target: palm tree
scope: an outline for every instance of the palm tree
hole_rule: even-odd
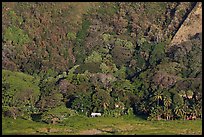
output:
[[[164,106],[166,109],[165,108],[166,117],[167,121],[168,120],[170,116],[170,112],[169,107],[171,105],[172,101],[170,97],[164,97]]]
[[[198,117],[202,118],[202,106],[201,106],[198,104],[196,104],[195,109],[197,114],[197,118]]]
[[[157,120],[155,119],[160,120],[161,118],[162,113],[163,114],[162,108],[159,106],[155,107],[152,107],[150,111],[150,115],[148,116],[148,120]]]
[[[156,112],[157,118],[157,120],[160,120],[163,113],[163,111],[162,107],[158,106],[156,108],[157,112],[156,110],[157,114]]]
[[[193,105],[191,109],[192,109],[192,115],[196,116],[197,117],[199,113],[199,112],[196,105]]]
[[[166,119],[169,120],[172,116],[172,110],[171,109],[167,109],[166,114]]]
[[[187,117],[187,114],[191,114],[191,109],[189,109],[189,105],[190,105],[188,101],[189,100],[184,100],[183,108],[185,113],[184,114],[185,116],[183,117]]]
[[[172,110],[164,107],[164,114],[163,112],[164,119],[165,117],[167,121],[168,120],[172,117]]]
[[[172,101],[170,97],[165,97],[164,100],[164,106],[168,109],[169,106],[171,105]]]
[[[163,95],[161,90],[158,90],[154,92],[154,95],[153,100],[156,101],[157,101],[157,106],[159,106],[159,101],[162,100],[162,95]]]
[[[178,116],[184,118],[186,117],[184,117],[185,115],[184,116],[185,113],[185,112],[182,106],[176,106],[174,109],[174,113]]]
[[[194,93],[193,92],[192,90],[188,90],[187,92],[186,90],[186,96],[189,100],[190,99],[192,98]]]

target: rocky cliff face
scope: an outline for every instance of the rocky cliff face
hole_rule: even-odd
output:
[[[198,2],[192,10],[184,21],[180,28],[179,29],[176,33],[171,42],[169,46],[177,45],[184,41],[186,41],[192,36],[193,36],[198,33],[202,33],[202,3],[200,2]]]

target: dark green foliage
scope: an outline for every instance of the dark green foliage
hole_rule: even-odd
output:
[[[96,93],[95,92],[92,96],[93,107],[92,111],[95,112],[100,112],[102,113],[106,110],[108,110],[112,108],[114,106],[110,106],[112,105],[112,99],[109,93],[106,91],[102,89],[95,89],[97,90]]]
[[[161,17],[162,17],[162,14],[164,14],[166,10],[167,3],[165,2],[152,2],[150,3],[145,3],[145,12],[148,18],[154,22],[157,22],[158,24],[164,21]]]
[[[76,37],[76,46],[72,49],[74,50],[77,61],[77,63],[81,63],[79,64],[83,63],[83,62],[85,58],[85,56],[84,56],[86,52],[85,51],[84,46],[83,48],[85,40],[85,39],[87,36],[88,30],[90,26],[91,25],[89,20],[84,19],[82,22],[82,26],[80,30],[77,32]]]
[[[178,105],[179,107],[183,105],[184,101],[183,103],[183,99],[180,95],[179,97],[179,94],[175,94],[173,97],[173,106],[175,109]]]
[[[90,22],[87,20],[83,20],[82,25],[82,26],[81,30],[77,33],[76,38],[76,43],[78,46],[82,46],[83,44],[83,42],[87,34],[88,29],[90,25]]]
[[[81,95],[82,96],[77,96],[74,100],[71,105],[71,108],[79,112],[88,116],[90,115],[92,107],[92,102],[90,101],[91,99],[90,94],[89,96]]]
[[[179,44],[167,47],[178,26],[171,26],[175,19],[181,19],[190,7],[188,2],[183,8],[182,3],[155,2],[151,3],[138,3],[108,2],[106,3],[13,3],[13,6],[5,3],[3,8],[2,55],[3,74],[2,77],[2,97],[3,115],[11,117],[20,116],[26,119],[32,119],[33,115],[42,114],[41,121],[48,123],[52,123],[53,119],[59,119],[55,122],[60,122],[70,116],[75,115],[77,111],[78,113],[89,117],[92,112],[101,112],[103,116],[109,116],[118,117],[124,115],[142,115],[146,117],[150,120],[171,119],[183,119],[188,116],[195,115],[200,118],[202,113],[202,44],[201,34],[197,34],[186,41]],[[173,13],[178,9],[179,13]]]
[[[88,63],[80,65],[80,66],[77,70],[78,73],[83,73],[87,70],[92,73],[94,73],[101,72],[100,67],[100,63],[96,63],[92,62],[93,63]]]
[[[118,3],[102,3],[104,2],[100,3],[100,8],[98,10],[98,15],[102,17],[111,16],[112,16],[117,12],[119,8],[117,4]]]
[[[154,45],[154,48],[152,52],[151,51],[151,56],[149,61],[150,65],[154,67],[155,66],[158,64],[160,64],[160,63],[165,56],[164,49],[165,49],[165,45],[162,43],[158,43],[160,44]]]
[[[131,56],[131,52],[126,48],[121,46],[115,46],[113,50],[112,51],[113,60],[115,64],[119,67],[123,65],[124,64],[125,64],[129,61],[130,61]]]

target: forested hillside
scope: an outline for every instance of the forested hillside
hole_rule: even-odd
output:
[[[202,118],[202,31],[189,36],[185,41],[169,46],[171,41],[181,27],[187,16],[197,7],[195,6],[202,3],[194,2],[86,2],[82,3],[66,2],[55,3],[37,2],[3,2],[2,7],[2,106],[3,107],[2,116],[6,117],[30,119],[48,123],[59,122],[68,117],[75,115],[82,115],[89,116],[93,112],[100,112],[104,116],[109,116],[118,117],[124,115],[134,115],[141,116],[148,120],[173,119],[177,119]]]

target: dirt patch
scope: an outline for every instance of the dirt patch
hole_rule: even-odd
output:
[[[103,132],[101,131],[96,129],[93,129],[89,130],[85,130],[80,132],[79,134],[82,135],[92,135],[101,134]]]
[[[41,128],[39,129],[35,132],[44,133],[49,133],[47,132],[52,133],[61,133],[64,132],[62,133],[67,132],[71,132],[73,131],[69,129],[55,128]]]
[[[124,132],[136,130],[135,127],[130,124],[126,124],[128,125],[121,125],[119,128],[121,132]]]
[[[49,128],[40,128],[35,132],[38,132],[43,133],[48,132]]]

